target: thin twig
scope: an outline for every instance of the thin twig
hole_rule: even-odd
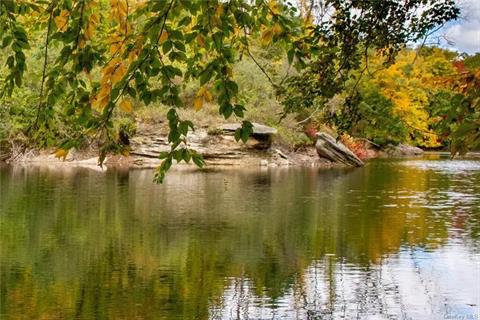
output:
[[[322,103],[321,105],[320,103],[313,112],[306,118],[296,123],[297,125],[302,124],[306,122],[312,118],[319,110],[320,112],[321,106],[323,107]]]
[[[244,32],[245,48],[249,56],[262,72],[267,78],[268,80],[272,85],[272,86],[276,87],[276,85],[263,67],[260,65],[251,52],[249,48],[249,44],[248,42],[246,26],[245,25],[243,26]]]
[[[129,10],[129,4],[128,0],[125,0],[126,4],[126,9],[125,26],[125,38],[127,38],[128,34],[128,26]]]
[[[74,46],[72,50],[72,51],[76,50],[79,44],[80,36],[82,28],[84,11],[85,4],[85,0],[83,0],[81,3],[80,14],[79,21],[78,25],[76,38]]]
[[[416,61],[419,53],[420,51],[424,46],[429,36],[430,36],[440,30],[446,24],[444,23],[438,27],[430,32],[426,34],[423,40],[421,45],[417,48],[415,56],[412,62],[412,64],[415,64]]]
[[[50,34],[53,17],[53,7],[50,12],[49,17],[46,37],[45,39],[44,60],[42,72],[41,86],[40,89],[39,100],[37,108],[37,113],[35,121],[33,127],[37,128],[42,106],[42,104],[44,93],[44,88],[46,77],[46,73],[48,62],[48,54],[49,38],[49,34]]]
[[[212,35],[212,39],[216,50],[218,55],[222,57],[224,61],[223,60],[224,73],[222,79],[223,82],[225,87],[225,93],[227,97],[228,101],[232,101],[228,90],[226,85],[227,81],[227,64],[225,61],[226,60],[224,55],[223,54],[221,49],[213,37],[213,28],[211,24],[211,16],[208,8],[210,5],[209,6],[209,1],[207,0],[207,5],[208,24],[209,30]],[[223,37],[222,39],[222,45],[223,43]]]
[[[132,70],[121,91],[111,105],[106,116],[99,126],[99,128],[105,128],[105,126],[110,118],[113,112],[114,108],[115,105],[118,101],[123,95],[129,83],[133,78],[135,74],[135,73],[143,64],[148,58],[151,55],[149,54],[148,53],[136,67],[134,70]],[[168,14],[175,0],[172,0],[169,5],[164,14],[160,15],[160,20],[163,16],[164,18],[157,42],[155,45],[157,46],[161,35],[165,28],[166,23],[168,16]]]

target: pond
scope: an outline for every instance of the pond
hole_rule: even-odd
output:
[[[152,170],[108,171],[104,172],[83,168],[33,167],[0,167],[0,305],[0,319],[480,319],[480,161],[473,159],[449,160],[433,154],[425,158],[371,161],[364,168],[346,169],[279,168],[193,171],[182,170],[170,172],[164,185],[154,185]]]

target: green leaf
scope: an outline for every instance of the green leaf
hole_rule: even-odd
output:
[[[180,149],[173,151],[173,157],[177,162],[178,164],[182,159],[183,161],[183,155],[182,150],[184,149]]]
[[[221,105],[219,110],[220,114],[221,114],[227,119],[232,115],[233,111],[233,106],[229,103],[225,103]]]
[[[246,110],[242,105],[236,104],[235,105],[233,110],[236,116],[241,117],[243,118],[244,116],[244,111]]]
[[[241,138],[242,134],[242,128],[240,127],[239,129],[238,127],[235,131],[234,137],[237,143]]]
[[[174,47],[178,50],[182,52],[185,52],[186,51],[185,44],[184,46],[183,42],[179,41],[175,41],[174,43]]]
[[[192,155],[192,159],[193,161],[199,168],[203,168],[205,164],[203,157],[199,154],[198,153],[194,153]]]
[[[165,172],[169,170],[172,164],[172,157],[168,157],[162,162],[161,167],[164,172]]]
[[[178,116],[176,110],[173,108],[172,108],[168,111],[167,116],[167,121],[168,119],[170,123],[175,122],[178,120]]]
[[[183,150],[182,148],[182,156],[183,160],[187,163],[189,163],[192,157],[190,151],[188,149],[184,148]]]
[[[208,82],[212,77],[213,73],[211,68],[207,67],[204,71],[201,72],[199,77],[200,79],[200,85],[202,86]]]
[[[288,62],[290,64],[292,64],[295,52],[293,48],[291,49],[287,52]]]
[[[225,84],[228,91],[231,96],[236,96],[238,93],[238,86],[235,81],[227,80]]]
[[[160,159],[165,159],[169,157],[170,155],[170,153],[165,151],[162,152],[161,151],[158,157]]]
[[[173,45],[173,41],[169,40],[168,40],[164,42],[162,46],[163,53],[166,54],[172,49]]]
[[[253,132],[253,125],[251,122],[247,121],[243,121],[242,124],[241,136],[241,140],[245,143],[246,143],[250,136]]]
[[[190,24],[192,20],[190,16],[187,16],[185,17],[179,21],[177,25],[178,27],[185,26],[189,25]]]
[[[7,36],[3,38],[2,45],[2,49],[7,47],[8,46],[9,46],[12,41],[12,37],[11,36]]]
[[[133,98],[136,98],[137,93],[135,89],[132,87],[128,86],[127,89],[128,94]]]

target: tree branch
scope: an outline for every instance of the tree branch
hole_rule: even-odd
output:
[[[44,60],[42,72],[41,85],[40,89],[39,100],[37,108],[37,113],[35,121],[33,125],[33,129],[38,127],[38,122],[39,120],[42,107],[42,103],[44,96],[44,89],[46,77],[46,73],[48,62],[48,56],[49,36],[50,34],[53,17],[53,5],[51,9],[49,12],[49,17],[46,36],[45,39]]]

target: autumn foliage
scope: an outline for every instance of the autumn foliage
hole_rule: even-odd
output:
[[[275,0],[184,1],[180,0],[62,0],[49,1],[1,0],[0,4],[1,82],[0,95],[5,106],[2,112],[20,119],[19,129],[29,142],[41,147],[57,145],[59,158],[71,149],[95,142],[99,147],[100,165],[109,153],[128,153],[128,144],[124,143],[117,121],[122,116],[134,113],[139,106],[161,105],[169,108],[165,114],[171,151],[162,155],[163,163],[158,171],[157,180],[161,181],[172,163],[182,161],[203,165],[202,156],[188,146],[185,136],[196,127],[192,121],[182,118],[180,110],[187,107],[201,112],[206,104],[216,104],[219,114],[226,119],[233,117],[242,124],[235,135],[235,139],[246,141],[252,130],[251,119],[243,119],[248,106],[243,98],[233,69],[245,59],[251,60],[274,90],[274,99],[284,107],[280,121],[290,114],[305,115],[299,122],[305,124],[307,119],[318,121],[307,114],[324,115],[322,121],[335,123],[340,129],[375,138],[383,143],[406,141],[431,148],[440,144],[431,124],[431,113],[424,107],[430,103],[436,79],[455,70],[444,51],[434,50],[427,54],[405,49],[406,44],[420,41],[435,27],[455,18],[460,14],[454,0],[369,1],[337,0],[326,1],[324,10],[315,10],[310,2],[300,1],[294,4]],[[272,68],[273,60],[261,63],[257,53],[273,49],[285,64],[284,70]],[[323,112],[333,99],[339,96],[345,101],[334,113],[334,122]],[[29,67],[35,70],[36,80],[32,90],[25,89],[26,73]],[[196,83],[195,95],[186,105],[181,96],[190,83]],[[369,132],[365,131],[365,119],[380,124]],[[17,110],[15,105],[18,100],[27,105]],[[421,6],[422,14],[415,14]]]

